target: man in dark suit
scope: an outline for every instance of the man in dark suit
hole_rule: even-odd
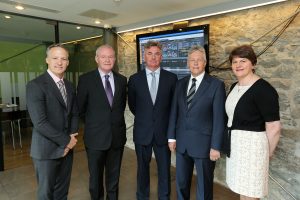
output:
[[[106,199],[113,200],[118,200],[118,189],[121,163],[124,147],[126,140],[126,128],[124,116],[124,112],[126,105],[126,95],[127,79],[119,73],[112,71],[115,63],[115,51],[110,45],[104,45],[97,48],[95,59],[99,68],[80,76],[78,86],[78,102],[80,114],[85,123],[84,132],[84,139],[88,160],[88,166],[90,175],[89,186],[90,195],[92,200],[100,200],[104,199],[103,174],[105,169]]]
[[[224,128],[224,120],[225,112],[224,108],[225,100],[225,90],[224,83],[217,79],[212,77],[205,73],[206,58],[205,51],[202,47],[198,46],[189,49],[187,63],[192,74],[178,81],[173,99],[168,131],[169,145],[170,150],[174,151],[176,147],[176,184],[178,200],[190,200],[190,188],[194,165],[195,165],[197,174],[197,189],[196,200],[213,200],[213,179],[214,175],[215,161],[220,158],[220,151]]]
[[[28,83],[26,92],[27,102],[27,106],[33,125],[31,148],[30,154],[33,159],[38,185],[37,199],[42,200],[66,200],[70,183],[73,158],[73,148],[78,140],[74,137],[78,134],[78,110],[76,102],[75,89],[70,82],[64,79],[64,73],[69,63],[68,58],[68,52],[61,44],[56,44],[48,47],[46,61],[48,65],[48,71]]]
[[[144,59],[146,64],[146,68],[130,77],[128,85],[128,102],[130,110],[135,116],[133,134],[138,167],[137,172],[137,189],[136,196],[138,200],[149,199],[150,183],[149,165],[151,160],[152,152],[152,148],[154,151],[158,172],[158,199],[161,200],[169,199],[170,193],[170,152],[168,148],[167,132],[170,110],[170,106],[175,88],[177,77],[176,75],[161,68],[160,65],[162,59],[161,44],[150,40],[145,46]]]

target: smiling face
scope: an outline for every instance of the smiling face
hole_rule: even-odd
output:
[[[205,69],[206,61],[203,53],[199,51],[195,51],[191,53],[188,58],[188,66],[190,70],[193,77],[195,77],[201,74]]]
[[[246,77],[253,74],[253,72],[254,66],[250,60],[246,58],[234,57],[232,59],[232,70],[236,77],[239,79]]]
[[[48,69],[59,78],[63,78],[65,72],[69,63],[68,57],[68,53],[64,48],[58,47],[52,47],[47,53],[46,62],[48,65]]]
[[[160,48],[156,46],[150,46],[152,47],[148,48],[145,49],[144,58],[146,65],[149,69],[149,70],[154,71],[158,68],[159,68],[162,58],[162,56]]]
[[[95,61],[97,62],[98,66],[99,69],[105,73],[109,73],[113,68],[115,63],[115,54],[114,50],[110,47],[106,46],[103,46],[98,49],[96,54]]]

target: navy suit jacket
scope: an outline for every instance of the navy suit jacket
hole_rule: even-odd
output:
[[[173,99],[168,131],[168,139],[176,139],[176,148],[178,152],[183,153],[186,151],[190,156],[198,158],[209,158],[210,149],[221,150],[222,139],[224,130],[225,104],[225,88],[223,82],[205,73],[204,77],[194,96],[189,109],[187,107],[187,92],[190,75],[178,81]]]
[[[31,148],[31,157],[38,159],[55,159],[63,157],[65,147],[67,146],[71,139],[69,135],[78,132],[78,120],[79,120],[75,89],[72,84],[72,83],[64,79],[65,86],[67,94],[67,107],[64,102],[63,98],[56,84],[47,72],[28,83],[26,89],[27,106],[33,125]]]
[[[172,99],[174,92],[177,79],[177,76],[174,74],[165,70],[161,69],[160,74],[159,83],[156,100],[155,104],[153,105],[151,98],[147,81],[146,73],[145,69],[131,76],[128,83],[128,101],[129,107],[131,111],[135,116],[134,122],[133,137],[133,141],[138,144],[143,145],[148,145],[154,141],[158,145],[162,145],[167,144],[167,131],[170,111]]]

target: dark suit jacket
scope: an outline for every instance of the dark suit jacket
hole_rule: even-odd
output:
[[[67,94],[67,107],[65,104],[62,96],[56,84],[47,72],[28,83],[26,91],[27,106],[33,125],[31,149],[31,157],[38,159],[54,159],[62,157],[66,146],[70,141],[70,134],[78,132],[78,110],[76,101],[75,90],[71,82],[64,79],[65,86]]]
[[[160,74],[159,83],[155,105],[153,105],[151,98],[147,81],[146,73],[145,69],[130,77],[128,85],[128,101],[129,107],[131,111],[135,116],[134,122],[133,137],[134,142],[138,144],[145,145],[149,145],[152,141],[154,137],[156,144],[160,145],[167,144],[167,132],[171,103],[177,79],[177,76],[174,74],[165,70],[161,69]]]
[[[224,83],[217,79],[207,74],[205,74],[203,79],[193,98],[189,110],[187,107],[187,92],[190,75],[178,81],[173,99],[169,125],[168,132],[168,139],[176,139],[176,148],[178,152],[183,153],[187,151],[190,156],[200,158],[209,158],[210,149],[220,150],[222,142],[224,128],[225,106],[225,90]]]
[[[124,112],[126,105],[126,96],[127,78],[113,71],[115,90],[112,108],[110,107],[98,69],[97,69],[80,76],[77,90],[78,92],[78,104],[80,115],[85,123],[84,132],[84,140],[86,147],[96,150],[106,150],[111,147],[116,147],[116,148],[124,146],[126,139],[126,128],[124,116]]]

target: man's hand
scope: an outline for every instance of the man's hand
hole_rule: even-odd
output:
[[[168,145],[171,152],[175,151],[176,147],[176,141],[172,142],[168,142]]]
[[[67,146],[64,150],[63,158],[64,157],[68,154],[68,153],[70,150]]]
[[[67,148],[72,149],[73,149],[77,142],[76,135],[77,137],[78,133],[75,133],[70,135],[71,138],[69,144],[68,143]]]
[[[210,149],[210,160],[213,161],[217,161],[220,157],[220,152],[218,150]]]

